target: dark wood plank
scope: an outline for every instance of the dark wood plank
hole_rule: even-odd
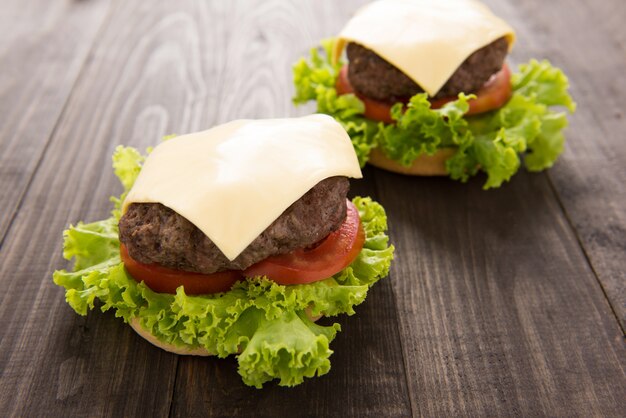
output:
[[[74,85],[98,30],[104,21],[110,0],[99,0],[84,2],[66,2],[38,0],[3,0],[0,18],[3,35],[0,41],[0,133],[0,191],[0,207],[0,238],[1,242],[20,202],[22,196],[38,163],[71,90]]]
[[[525,19],[533,22],[531,27],[525,28],[521,35],[532,34],[534,26],[544,28],[546,41],[537,44],[532,52],[550,57],[564,67],[571,80],[573,93],[579,109],[568,132],[567,151],[551,172],[550,176],[569,219],[574,227],[594,270],[622,324],[622,329],[626,328],[626,212],[626,148],[624,140],[626,129],[626,78],[622,75],[626,64],[626,29],[623,24],[626,19],[626,8],[621,0],[604,1],[597,4],[580,0],[573,2],[564,1],[547,3],[532,0],[526,2],[521,11]],[[543,12],[535,13],[539,8]]]
[[[518,174],[511,183],[499,190],[487,192],[480,190],[482,179],[476,179],[465,185],[442,179],[413,179],[380,172],[377,176],[381,199],[392,216],[390,232],[398,248],[398,262],[392,266],[393,287],[398,305],[403,346],[415,416],[619,416],[623,409],[623,396],[626,391],[624,372],[626,353],[619,327],[604,296],[544,175]]]
[[[479,189],[480,179],[461,185],[442,179],[411,179],[378,172],[377,179],[383,203],[392,215],[391,232],[399,249],[398,261],[392,269],[393,287],[398,301],[402,340],[415,415],[434,416],[621,416],[623,411],[625,353],[622,334],[594,274],[578,244],[576,233],[563,213],[547,176],[522,173],[503,189],[486,193]],[[568,54],[583,54],[572,50],[578,43],[566,39],[576,32],[579,41],[589,33],[576,28],[572,14],[587,14],[587,22],[599,19],[589,7],[577,12],[568,11],[570,2],[550,2],[551,13],[536,13],[546,5],[538,2],[508,3],[489,1],[490,5],[509,20],[518,30],[519,39],[512,60],[518,63],[532,57],[548,57],[567,71],[588,69],[588,78],[600,60],[583,64],[581,55],[577,61],[568,61]],[[585,136],[579,120],[597,119],[598,106],[593,111],[582,105],[575,117],[566,152],[556,170],[567,164],[573,149],[589,149],[589,144],[606,141],[590,122]],[[597,196],[603,196],[610,202],[620,202],[619,167],[608,163],[598,175],[575,170],[600,182],[613,177]],[[623,248],[611,241],[609,255],[621,252],[611,263],[623,274]],[[585,222],[589,229],[605,230],[606,221],[597,222],[595,215]],[[574,193],[594,189],[576,181],[569,189]],[[611,78],[596,78],[597,85],[609,89]],[[606,130],[612,137],[619,136],[620,129],[612,124]],[[578,210],[573,200],[565,203],[566,210]],[[578,94],[578,79],[572,79],[574,94]],[[604,212],[611,214],[622,207],[617,205]],[[615,275],[608,278],[619,283],[623,275]],[[603,55],[602,46],[597,43],[595,53]],[[622,218],[612,217],[618,226]]]
[[[85,319],[78,316],[64,303],[62,290],[51,282],[52,271],[65,265],[61,258],[61,232],[70,221],[104,219],[110,210],[108,196],[121,192],[110,167],[110,156],[116,144],[123,143],[143,147],[156,142],[166,132],[186,132],[197,128],[206,114],[206,103],[216,104],[219,98],[208,90],[203,64],[208,56],[200,52],[216,49],[210,45],[218,38],[193,24],[193,8],[170,4],[159,8],[150,2],[120,2],[112,9],[110,22],[102,32],[89,63],[71,97],[37,174],[24,198],[24,202],[8,234],[0,256],[0,280],[3,291],[0,297],[0,319],[4,331],[0,345],[2,372],[0,383],[0,408],[3,416],[166,416],[169,411],[178,357],[154,349],[111,315],[92,311]]]

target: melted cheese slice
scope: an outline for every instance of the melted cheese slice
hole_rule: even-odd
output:
[[[431,96],[435,95],[463,62],[467,58],[474,52],[503,36],[507,38],[510,50],[515,39],[514,30],[505,22],[496,16],[483,4],[473,0],[379,0],[361,8],[340,32],[334,53],[337,61],[347,42],[355,42],[369,48],[402,71]]]
[[[204,131],[174,138],[158,145],[147,158],[139,175],[123,204],[123,212],[132,203],[147,202],[160,203],[172,209],[190,221],[208,236],[231,262],[259,235],[291,205],[320,181],[332,176],[363,177],[349,135],[331,116],[317,114],[301,118],[256,120],[238,120]]]

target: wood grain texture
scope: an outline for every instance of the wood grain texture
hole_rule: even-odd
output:
[[[549,57],[564,67],[572,82],[572,92],[578,104],[578,111],[568,131],[567,150],[559,162],[549,174],[567,215],[573,225],[593,268],[622,324],[622,330],[626,329],[626,145],[624,138],[626,134],[626,78],[623,70],[626,66],[626,32],[623,27],[626,16],[626,8],[622,0],[605,1],[595,4],[579,0],[568,4],[567,19],[561,18],[563,8],[553,2],[528,1],[520,10],[526,18],[544,29],[546,42],[539,43],[533,53]],[[533,13],[540,7],[543,13]],[[525,33],[532,33],[530,28]]]
[[[625,354],[622,332],[613,319],[608,305],[567,218],[560,211],[560,203],[545,175],[521,174],[500,190],[487,193],[479,190],[480,178],[465,186],[438,179],[413,180],[379,172],[376,178],[382,201],[392,216],[391,232],[405,260],[393,266],[392,273],[398,307],[414,415],[431,416],[621,416],[626,383],[624,378]],[[553,56],[546,50],[550,45],[563,51],[554,61],[569,73],[567,52],[577,47],[562,30],[561,37],[551,41],[550,19],[539,23],[536,12],[543,4],[488,2],[518,29],[519,40],[512,61],[521,62],[533,57]],[[612,178],[607,189],[598,192],[597,197],[619,204],[624,187],[614,188]],[[566,21],[568,16],[581,11],[568,11],[564,4],[552,2],[553,20]],[[623,248],[611,241],[609,255],[622,254],[610,261],[623,276]],[[571,149],[589,142],[589,137],[577,136],[575,128],[569,130],[567,156]],[[619,172],[620,168],[609,163],[595,179],[603,181]],[[589,228],[603,228],[605,224],[594,216],[586,221]],[[579,202],[568,201],[564,206],[577,212]],[[607,278],[623,286],[623,279],[618,275]],[[575,118],[589,116],[586,109],[580,108]],[[615,297],[624,298],[624,290],[617,289]],[[580,62],[572,62],[570,67],[579,68]],[[573,189],[584,191],[579,182]],[[610,130],[619,137],[621,130]]]
[[[355,317],[338,317],[343,329],[334,342],[331,373],[289,390],[269,383],[261,392],[244,386],[236,372],[236,359],[178,357],[152,347],[110,313],[92,312],[80,318],[64,303],[62,290],[52,284],[51,271],[67,265],[61,258],[61,232],[69,222],[106,218],[110,209],[108,196],[121,192],[110,167],[110,156],[117,143],[146,148],[168,133],[186,133],[239,117],[268,117],[305,114],[313,109],[292,107],[291,64],[325,37],[332,36],[363,1],[195,1],[165,2],[114,0],[110,11],[98,0],[72,3],[71,19],[59,15],[68,2],[8,13],[25,20],[0,41],[0,64],[11,50],[11,76],[32,65],[37,56],[55,69],[5,84],[5,71],[0,72],[0,145],[22,153],[12,167],[4,150],[0,158],[1,200],[17,216],[0,215],[0,226],[7,232],[0,254],[0,416],[333,416],[622,416],[626,383],[626,346],[612,308],[623,319],[623,227],[623,121],[620,104],[624,97],[624,81],[612,81],[623,64],[626,35],[618,0],[591,7],[580,0],[487,2],[518,29],[519,39],[512,62],[547,56],[569,73],[580,108],[572,120],[566,153],[548,175],[521,173],[500,190],[483,192],[480,178],[463,185],[446,179],[408,178],[368,168],[365,179],[353,184],[352,194],[371,195],[386,206],[396,257],[390,277],[375,286]],[[74,22],[53,32],[54,43],[36,43],[45,53],[18,54],[14,49],[33,29]],[[85,39],[62,42],[56,38],[80,33],[79,24],[93,25],[91,53]],[[32,141],[17,146],[14,130],[6,128],[5,120],[29,130]],[[58,53],[73,57],[67,73],[60,71]],[[595,27],[595,33],[577,30],[584,19]],[[606,102],[617,112],[610,117],[601,108]],[[81,56],[90,58],[77,78]],[[38,97],[37,82],[48,86]],[[95,22],[106,22],[96,36]],[[19,191],[5,194],[5,184]],[[32,109],[22,115],[14,109]]]
[[[97,32],[105,19],[109,0],[99,0],[82,2],[29,0],[23,1],[12,0],[1,2],[0,25],[4,30],[0,42],[0,149],[0,207],[0,238],[1,242],[20,202],[22,196],[39,162],[65,103],[79,75],[80,70],[96,37]]]
[[[402,340],[415,416],[618,416],[626,388],[624,377],[625,350],[620,330],[544,175],[518,174],[510,184],[496,191],[485,192],[480,189],[482,179],[476,179],[465,185],[442,179],[415,179],[379,172],[376,177],[381,199],[391,214],[390,231],[399,250],[397,263],[392,266],[392,282],[398,306]]]
[[[0,408],[5,415],[37,416],[43,413],[52,416],[160,416],[168,414],[177,363],[177,356],[153,350],[111,314],[103,315],[96,311],[81,319],[64,303],[62,290],[51,283],[51,272],[65,264],[61,259],[61,232],[70,221],[100,219],[107,216],[110,209],[109,196],[120,191],[110,167],[110,156],[115,144],[129,143],[143,147],[153,143],[168,130],[186,131],[202,114],[196,95],[205,93],[199,72],[200,60],[197,48],[197,36],[185,24],[186,15],[177,12],[167,16],[152,13],[150,5],[119,1],[114,11],[119,20],[104,29],[51,141],[46,154],[2,249],[0,268],[3,291],[0,297],[0,321],[7,332],[0,343],[0,362],[2,369]]]

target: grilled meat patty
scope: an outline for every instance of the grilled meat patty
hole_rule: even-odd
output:
[[[207,274],[225,270],[242,270],[270,256],[289,252],[295,249],[308,247],[316,243],[338,228],[346,217],[346,198],[350,183],[346,177],[331,177],[320,182],[287,209],[231,263],[227,258],[205,234],[189,221],[169,208],[159,203],[132,203],[119,222],[120,242],[126,245],[130,256],[139,262],[149,264],[154,263],[173,269]]]
[[[407,99],[423,91],[418,85],[400,70],[370,50],[356,43],[348,43],[347,48],[347,55],[349,60],[348,77],[355,91],[365,96],[382,101],[393,102]],[[437,98],[455,96],[462,92],[469,93],[476,91],[495,73],[501,69],[508,50],[508,42],[502,37],[471,54],[453,74],[435,96]],[[430,65],[426,61],[423,65]]]

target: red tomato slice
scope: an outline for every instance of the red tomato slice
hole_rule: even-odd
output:
[[[120,248],[121,258],[129,274],[138,282],[142,281],[152,290],[159,293],[166,293],[175,294],[176,290],[180,285],[184,286],[185,293],[189,295],[210,294],[228,291],[242,276],[241,271],[227,271],[208,274],[204,274],[182,271],[171,269],[154,264],[147,264],[141,263],[131,258],[125,246],[121,243]]]
[[[270,257],[250,267],[244,271],[244,276],[251,277],[266,275],[277,283],[285,285],[309,283],[329,278],[351,264],[362,249],[365,239],[365,235],[357,209],[352,202],[347,201],[347,213],[346,218],[338,230],[334,231],[318,245],[309,249],[299,249],[287,254]]]
[[[500,71],[492,76],[475,94],[476,98],[468,101],[469,109],[466,115],[479,114],[502,107],[509,99],[512,93],[511,84],[511,72],[506,62]],[[442,108],[446,103],[456,100],[456,97],[443,98],[431,100],[431,107],[434,109]]]
[[[477,97],[469,101],[469,109],[466,115],[478,114],[499,108],[505,104],[512,94],[510,78],[511,74],[508,65],[505,63],[500,71],[492,76],[475,94]],[[336,84],[336,89],[339,95],[351,93],[355,94],[364,104],[365,108],[364,116],[370,119],[390,123],[396,122],[391,117],[390,113],[391,107],[396,103],[389,103],[369,98],[361,95],[355,92],[348,78],[348,68],[346,64],[340,71]],[[448,98],[434,99],[431,100],[431,108],[436,109],[440,108],[447,103],[456,100],[458,97],[446,97]]]

